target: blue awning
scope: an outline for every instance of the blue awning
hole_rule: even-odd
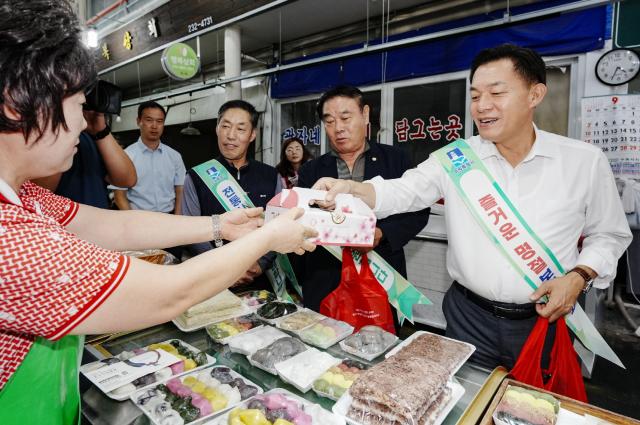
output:
[[[522,23],[508,25],[498,28],[463,34],[393,49],[383,53],[375,52],[277,73],[272,76],[271,93],[272,98],[286,98],[318,93],[340,84],[359,86],[373,85],[382,82],[382,66],[384,55],[386,55],[386,74],[384,80],[388,82],[453,72],[468,69],[473,58],[480,50],[508,42],[533,49],[546,56],[582,53],[602,48],[608,33],[609,6],[600,6],[584,10],[552,16]],[[489,14],[452,23],[443,24],[395,36],[393,40],[441,31],[453,25],[460,27],[487,19]],[[320,56],[362,47],[351,46],[316,55]],[[309,56],[300,60],[309,60]]]

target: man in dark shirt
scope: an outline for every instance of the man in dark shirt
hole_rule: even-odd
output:
[[[80,203],[100,208],[109,208],[109,203],[107,185],[111,184],[123,187],[131,187],[136,184],[137,176],[134,165],[112,135],[103,113],[84,111],[84,116],[87,123],[87,129],[80,134],[77,152],[74,156],[72,166],[68,171],[36,180],[35,183],[52,191]]]
[[[258,123],[258,113],[253,105],[241,100],[233,100],[222,105],[219,111],[216,132],[218,140],[218,146],[221,154],[217,159],[229,172],[236,180],[247,194],[256,207],[266,207],[267,202],[281,191],[281,183],[275,168],[257,161],[247,158],[248,149],[256,137],[256,127]],[[185,179],[182,215],[201,216],[217,214],[222,214],[225,210],[194,170],[190,168]],[[264,289],[271,287],[263,273],[270,267],[276,255],[268,254],[261,258],[245,272],[235,285],[247,285],[253,283],[252,287]],[[191,255],[196,255],[214,248],[212,241],[188,246]]]
[[[317,112],[324,125],[331,147],[330,152],[306,163],[299,169],[299,186],[310,188],[320,177],[331,177],[352,180],[361,182],[379,175],[385,178],[396,178],[401,176],[411,165],[408,155],[396,147],[368,142],[366,136],[366,130],[369,119],[369,106],[364,104],[362,92],[355,87],[339,86],[323,94],[318,103]],[[375,232],[373,249],[402,275],[406,277],[406,265],[403,247],[421,230],[427,225],[429,209],[411,213],[399,214],[378,221]],[[302,285],[305,306],[318,311],[322,300],[337,287],[340,281],[341,265],[329,252],[323,249],[319,249],[296,259],[292,258],[297,276]]]

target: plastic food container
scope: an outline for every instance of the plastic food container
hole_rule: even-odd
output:
[[[340,342],[341,349],[348,353],[370,361],[381,355],[397,342],[399,338],[392,334],[377,326],[365,326],[356,333],[347,337],[347,338]]]
[[[204,420],[217,414],[263,392],[260,386],[248,380],[227,367],[209,367],[197,371],[188,373],[172,378],[152,387],[135,392],[130,397],[134,404],[142,410],[154,424],[177,423],[187,423]]]
[[[232,338],[243,333],[262,326],[262,323],[252,314],[215,323],[206,327],[207,334],[215,341],[220,343],[225,344]]]
[[[137,379],[126,385],[104,394],[117,401],[122,401],[129,398],[131,394],[138,390],[152,386],[158,382],[160,382],[188,371],[196,371],[216,363],[216,359],[201,351],[189,344],[181,340],[175,339],[171,339],[163,342],[151,344],[149,346],[130,352],[126,351],[112,358],[102,360],[86,364],[80,367],[80,371],[84,373],[104,366],[114,361],[124,360],[146,351],[160,348],[182,359],[183,361]]]
[[[251,364],[266,371],[275,375],[278,373],[275,367],[276,364],[291,358],[308,349],[308,347],[296,338],[290,336],[286,336],[275,341],[269,345],[253,353],[248,359]]]
[[[227,343],[231,351],[245,355],[250,356],[255,352],[269,345],[278,339],[290,336],[289,335],[280,330],[270,326],[263,326],[236,336],[228,340]]]
[[[286,382],[290,383],[300,391],[305,393],[311,389],[314,381],[328,369],[340,363],[342,361],[325,352],[320,351],[314,348],[311,348],[287,360],[275,364],[275,368],[279,376]]]
[[[403,353],[407,350],[411,350],[413,341],[422,345],[422,347],[413,348],[421,353],[420,354],[429,358],[449,370],[452,377],[469,358],[475,350],[475,346],[471,344],[424,331],[417,331],[401,342],[384,356],[386,358]]]
[[[277,298],[273,293],[266,290],[255,290],[236,294],[241,298],[247,306],[253,309],[257,309],[262,305],[268,302],[275,301]]]
[[[353,383],[367,367],[367,366],[359,362],[351,360],[344,360],[339,364],[328,369],[318,378],[313,383],[313,390],[320,396],[334,400],[338,400],[351,386]]]
[[[555,424],[560,407],[559,401],[550,394],[509,385],[502,397],[492,416],[496,425],[503,425],[550,424]]]
[[[213,425],[228,425],[236,423],[269,423],[274,424],[279,419],[293,423],[302,423],[312,425],[345,425],[345,419],[324,409],[319,405],[310,402],[293,394],[287,390],[278,388],[256,396],[242,403],[235,408],[219,416],[209,423]],[[235,418],[246,419],[239,422],[232,422]]]
[[[261,319],[271,324],[276,324],[279,318],[283,317],[296,312],[300,309],[298,306],[292,303],[283,302],[279,301],[271,301],[273,302],[268,302],[259,307],[256,311],[257,316]]]
[[[278,320],[276,324],[277,327],[284,330],[294,332],[298,332],[318,322],[326,317],[326,316],[306,308],[286,316]]]
[[[250,308],[243,304],[243,305],[229,309],[227,313],[223,315],[219,315],[212,319],[207,321],[202,322],[192,325],[187,324],[184,319],[184,315],[182,315],[172,320],[172,321],[181,331],[186,332],[193,332],[201,329],[213,323],[220,321],[242,316],[250,314],[252,312],[251,308]]]
[[[340,321],[330,318],[326,318],[305,329],[298,334],[301,339],[308,344],[313,345],[322,349],[326,349],[343,339],[352,333],[354,329],[353,327],[345,322]]]
[[[451,393],[451,397],[447,404],[442,408],[432,424],[433,425],[441,425],[455,406],[465,393],[465,390],[463,386],[457,382],[453,381],[446,384]],[[332,411],[345,419],[347,424],[352,425],[362,425],[362,422],[348,416],[350,406],[353,400],[348,390],[332,407]],[[417,423],[417,418],[415,422]]]

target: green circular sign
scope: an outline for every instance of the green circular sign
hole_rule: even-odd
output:
[[[164,49],[161,59],[162,66],[165,72],[171,77],[178,80],[187,80],[193,77],[198,73],[200,66],[200,62],[195,51],[188,45],[183,43],[182,43],[176,43]]]

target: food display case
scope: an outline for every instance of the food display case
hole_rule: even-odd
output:
[[[177,339],[205,352],[216,360],[216,366],[227,366],[250,381],[260,385],[262,390],[266,392],[279,388],[286,390],[311,403],[318,404],[331,413],[335,403],[334,399],[320,395],[315,391],[302,392],[293,385],[286,382],[280,377],[251,365],[246,356],[229,350],[229,346],[215,342],[203,328],[194,332],[182,332],[172,322],[157,326],[132,333],[115,335],[110,337],[104,336],[87,344],[86,351],[98,360],[114,356],[126,351],[132,351],[162,341]],[[142,425],[150,423],[148,417],[129,400],[117,402],[111,399],[94,387],[90,386],[83,392],[83,416],[87,422],[95,425],[102,424]],[[465,415],[469,415],[465,411],[483,387],[491,372],[466,363],[455,374],[454,379],[464,389],[464,393],[455,404],[442,423],[448,425],[456,424]],[[365,367],[369,367],[385,359],[384,355],[369,361],[343,351],[337,343],[324,350],[336,359],[342,359],[360,363]]]

